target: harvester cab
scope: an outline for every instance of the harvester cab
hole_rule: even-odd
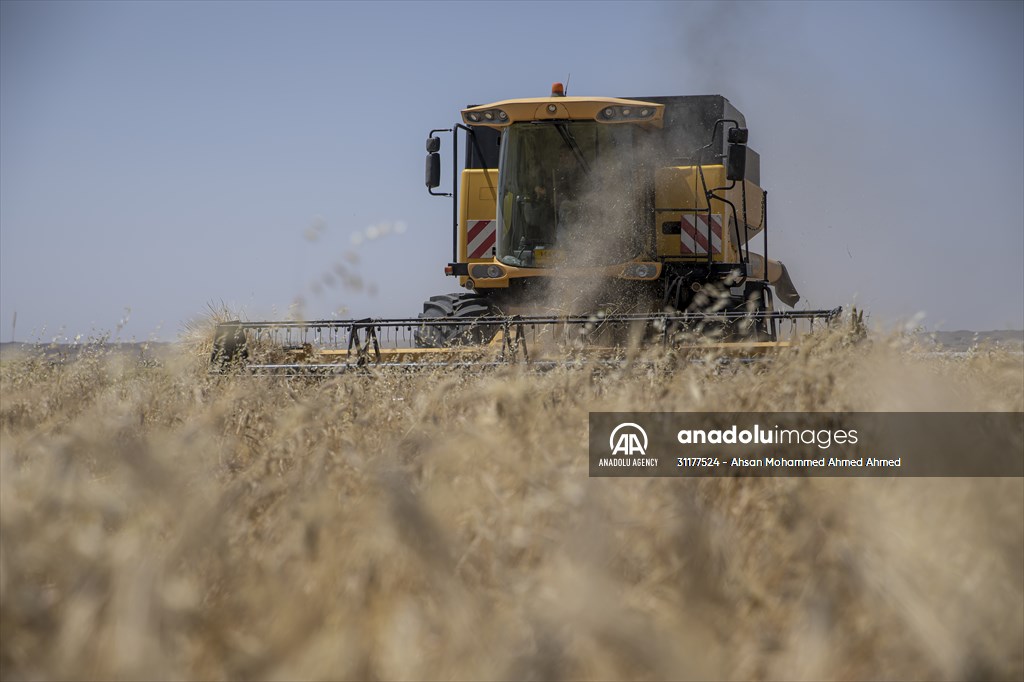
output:
[[[723,96],[698,96],[606,98],[565,96],[561,84],[555,84],[549,97],[511,100],[464,108],[461,125],[430,131],[426,183],[430,193],[451,198],[453,205],[452,259],[445,269],[467,291],[444,299],[444,311],[433,300],[425,303],[424,316],[450,316],[465,300],[499,314],[559,314],[691,312],[764,313],[774,310],[773,286],[780,300],[791,307],[800,299],[783,263],[767,258],[767,192],[761,188],[759,154],[748,146],[748,132],[743,115]],[[452,192],[440,192],[441,165],[439,133],[450,133],[452,148]],[[728,328],[727,336],[771,340],[776,336],[768,317],[755,324]],[[466,154],[461,173],[457,159],[459,134],[464,135]],[[557,297],[552,290],[584,295]],[[755,241],[763,253],[750,250]]]
[[[791,307],[800,299],[783,264],[768,257],[768,194],[760,185],[760,157],[749,145],[745,117],[723,96],[569,97],[557,82],[548,97],[506,100],[463,108],[459,124],[429,131],[424,182],[430,194],[452,200],[451,259],[444,272],[456,279],[462,291],[429,297],[418,317],[398,320],[327,320],[278,323],[231,322],[218,329],[213,358],[219,367],[239,360],[269,370],[316,366],[332,369],[370,364],[431,364],[464,360],[486,346],[498,347],[498,360],[529,359],[526,331],[553,339],[612,353],[622,342],[655,338],[669,346],[701,340],[751,353],[779,346],[779,320],[832,320],[840,310],[778,311],[775,298]],[[442,191],[442,139],[450,140],[450,191]],[[253,362],[251,350],[268,340],[277,353],[274,361]],[[379,336],[405,347],[381,347]],[[628,334],[598,333],[627,328]],[[466,153],[460,165],[460,139]]]

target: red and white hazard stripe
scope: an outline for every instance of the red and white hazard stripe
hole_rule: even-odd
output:
[[[496,220],[468,220],[467,237],[467,248],[468,258],[485,258],[489,257],[491,249],[495,246],[496,240]]]
[[[681,218],[680,241],[682,255],[706,255],[708,251],[708,216],[704,214],[683,214]],[[722,254],[722,227],[721,214],[712,214],[710,218],[711,222],[711,248],[713,254]]]

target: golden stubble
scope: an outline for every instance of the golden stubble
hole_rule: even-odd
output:
[[[587,413],[600,410],[669,411],[1024,411],[1024,368],[1019,354],[981,350],[959,356],[928,355],[893,337],[852,345],[841,335],[813,337],[769,363],[741,367],[695,362],[666,373],[658,363],[616,370],[369,372],[320,381],[208,375],[205,343],[200,333],[156,363],[97,346],[63,362],[43,355],[0,362],[0,674],[5,679],[625,679],[1015,679],[1024,674],[1024,488],[1019,479],[590,479],[587,475]]]

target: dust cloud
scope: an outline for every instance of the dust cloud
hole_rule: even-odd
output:
[[[1019,3],[719,3],[666,4],[663,20],[679,28],[679,39],[661,49],[666,60],[677,65],[675,89],[690,94],[723,94],[747,116],[751,146],[761,154],[763,186],[769,191],[771,256],[787,264],[807,308],[828,308],[855,302],[883,325],[921,317],[930,329],[1024,329],[1024,231],[1024,204],[1019,189],[1024,180],[1024,133],[1019,125],[990,135],[986,121],[1018,121],[1024,117],[1024,14]],[[958,272],[986,272],[985,281],[953,276],[946,266],[954,266]]]

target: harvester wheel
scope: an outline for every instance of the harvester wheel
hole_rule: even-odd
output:
[[[771,325],[765,320],[745,316],[745,314],[770,312],[773,308],[771,290],[757,282],[748,282],[742,295],[732,294],[730,289],[719,283],[708,283],[699,288],[688,300],[685,312],[710,314],[710,318],[685,327],[681,331],[685,334],[691,334],[706,340],[725,342],[775,341]],[[715,319],[714,314],[719,312],[728,313],[733,318],[727,321]]]
[[[423,311],[418,317],[422,319],[452,319],[453,325],[424,325],[413,332],[415,346],[422,348],[439,348],[463,345],[482,345],[490,342],[498,330],[498,325],[485,325],[473,324],[476,319],[494,315],[498,312],[487,298],[470,292],[459,292],[455,293],[433,296],[423,304]]]
[[[216,327],[211,355],[211,365],[221,372],[226,371],[232,366],[249,358],[249,351],[245,334],[239,320],[227,322],[219,323]]]
[[[742,297],[733,297],[732,309],[736,312],[757,313],[769,312],[774,309],[771,291],[768,287],[753,282],[749,282]],[[741,318],[733,323],[731,333],[732,338],[739,341],[774,341],[775,337],[770,324],[764,319]]]

